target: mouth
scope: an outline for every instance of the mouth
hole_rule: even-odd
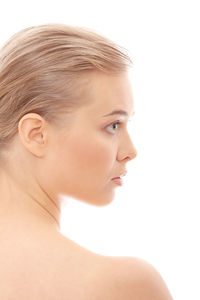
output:
[[[119,185],[123,185],[123,181],[121,177],[117,177],[115,178],[114,178],[111,180],[115,183]]]
[[[126,175],[127,173],[127,171],[122,172],[124,173],[119,174],[119,176],[112,178],[112,180],[115,179],[120,179]]]

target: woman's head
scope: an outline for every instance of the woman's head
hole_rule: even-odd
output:
[[[86,104],[87,100],[87,83],[88,75],[96,71],[118,74],[126,70],[128,65],[131,65],[131,61],[125,53],[121,52],[119,46],[117,46],[109,40],[87,29],[60,24],[44,24],[44,25],[29,27],[13,35],[3,46],[0,50],[0,150],[4,148],[18,131],[18,123],[22,116],[29,112],[34,112],[39,114],[48,121],[55,124],[59,123],[61,114],[70,112]]]
[[[1,166],[14,166],[17,175],[19,170],[26,169],[27,174],[31,171],[43,187],[53,196],[64,194],[98,205],[110,202],[113,189],[113,184],[110,179],[119,175],[125,168],[126,162],[136,156],[136,151],[130,140],[126,130],[127,116],[117,130],[109,131],[113,122],[122,118],[118,115],[103,117],[116,109],[126,110],[129,117],[133,111],[133,101],[131,87],[127,74],[128,68],[132,62],[122,49],[106,38],[87,29],[59,24],[47,24],[28,28],[17,33],[8,40],[0,50],[0,158]]]

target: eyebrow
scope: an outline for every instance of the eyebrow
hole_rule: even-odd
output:
[[[128,113],[126,111],[122,110],[116,110],[108,114],[103,116],[104,117],[105,117],[113,115],[121,115],[128,116]],[[130,115],[132,116],[136,113],[134,112]]]

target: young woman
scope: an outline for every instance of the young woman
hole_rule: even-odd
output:
[[[61,24],[44,24],[27,28],[13,35],[0,49],[0,284],[0,299],[82,300],[123,300],[127,299],[162,300],[172,299],[165,283],[157,271],[148,263],[135,257],[112,257],[96,254],[80,246],[60,233],[60,218],[63,195],[69,196],[92,205],[101,206],[109,204],[114,198],[115,189],[119,187],[120,181],[112,179],[125,175],[127,163],[136,157],[137,152],[127,131],[127,121],[134,112],[133,97],[127,69],[133,63],[123,49],[108,39],[86,28],[72,26]]]

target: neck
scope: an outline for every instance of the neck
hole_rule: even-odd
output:
[[[11,226],[13,230],[17,228],[19,230],[25,230],[25,228],[36,230],[42,230],[42,228],[46,229],[60,231],[60,206],[58,201],[49,196],[39,183],[31,180],[32,184],[25,179],[23,181],[23,185],[21,185],[19,180],[15,181],[12,177],[8,176],[8,174],[0,174],[0,223],[1,227],[7,227]]]

